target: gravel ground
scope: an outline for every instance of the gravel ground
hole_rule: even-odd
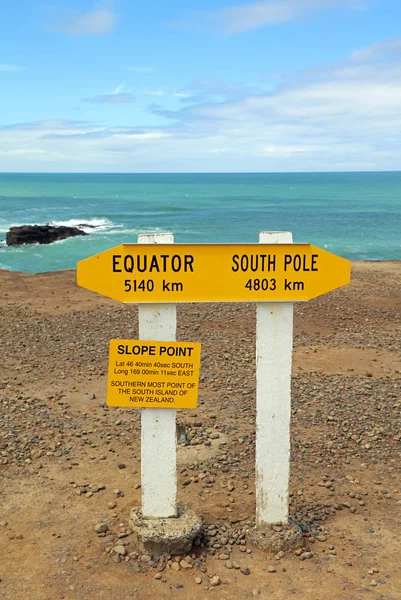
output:
[[[101,599],[192,597],[201,600],[219,590],[219,596],[287,598],[296,593],[299,598],[346,599],[375,598],[385,600],[401,600],[401,576],[399,572],[401,491],[400,480],[401,432],[401,263],[354,263],[352,285],[295,307],[294,362],[292,388],[290,519],[301,526],[305,545],[297,551],[270,555],[250,546],[246,532],[254,526],[255,362],[255,306],[248,304],[192,304],[179,306],[177,340],[202,342],[201,378],[198,409],[178,411],[178,497],[192,506],[203,517],[203,531],[189,556],[145,556],[136,551],[128,525],[129,506],[140,503],[140,411],[107,408],[105,399],[108,340],[138,338],[137,310],[75,287],[72,271],[32,276],[0,272],[0,333],[2,356],[0,367],[0,548],[3,558],[0,570],[0,596],[17,599],[29,594],[36,599],[85,598],[94,593]]]

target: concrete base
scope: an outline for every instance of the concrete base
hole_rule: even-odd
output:
[[[281,531],[274,531],[271,526],[267,525],[263,527],[253,528],[247,534],[248,542],[258,548],[272,552],[286,551],[302,547],[304,544],[304,539],[300,527],[296,525],[280,525]]]
[[[129,525],[133,533],[136,544],[139,550],[150,555],[173,554],[182,554],[190,552],[194,539],[200,534],[202,525],[200,517],[188,507],[178,503],[177,510],[177,517],[153,519],[144,518],[140,507],[135,507],[131,509]]]

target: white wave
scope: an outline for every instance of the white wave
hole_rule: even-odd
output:
[[[101,231],[101,235],[120,235],[118,236],[135,234],[135,235],[144,233],[145,234],[165,233],[166,228],[156,227],[149,227],[139,226],[136,228],[124,228],[117,230],[119,231],[113,230]],[[123,227],[123,225],[119,225],[118,227]]]
[[[60,226],[77,227],[87,233],[104,232],[113,229],[122,227],[122,224],[117,224],[107,219],[97,218],[91,219],[72,219],[64,221],[54,221],[50,222],[50,225],[55,226]]]
[[[162,233],[166,232],[166,228],[154,227],[149,227],[139,226],[141,227],[123,229],[117,233],[121,234],[119,235],[136,234],[134,235],[141,234],[151,234]],[[114,232],[107,232],[110,233],[116,233]]]
[[[83,219],[75,219],[45,222],[29,222],[25,221],[22,223],[14,222],[8,223],[0,221],[0,234],[8,231],[13,227],[19,227],[23,225],[41,225],[62,226],[77,227],[88,233],[102,232],[123,227],[123,225],[115,223],[107,219],[96,218],[90,219],[81,218]]]

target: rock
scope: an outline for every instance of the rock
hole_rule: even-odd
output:
[[[171,566],[171,569],[174,571],[179,571],[181,568],[179,563],[175,562],[173,562]]]
[[[273,566],[270,565],[267,569],[267,572],[272,573],[276,573],[277,571],[277,569]]]
[[[181,568],[184,569],[191,569],[192,567],[192,565],[185,560],[181,560],[180,563]]]
[[[157,562],[156,569],[159,572],[161,572],[165,570],[166,566],[165,558],[161,556]]]
[[[195,577],[195,580],[194,580],[196,584],[200,585],[202,583],[202,579],[199,577]]]
[[[118,545],[114,547],[114,551],[117,555],[124,556],[127,554],[127,550],[125,546],[121,545]]]
[[[311,559],[314,555],[314,553],[310,551],[305,551],[307,552],[303,552],[299,557],[299,560],[304,560]]]
[[[120,469],[124,469],[126,468],[126,464],[124,463],[119,463],[117,465],[119,470]]]
[[[160,573],[156,573],[156,575],[154,577],[155,580],[160,580],[162,578],[162,574]]]
[[[143,554],[140,559],[142,563],[148,563],[152,560],[150,555],[144,554]]]
[[[240,572],[244,575],[249,575],[250,573],[250,569],[247,567],[242,567],[241,569],[240,567]]]
[[[100,534],[103,533],[107,532],[108,528],[108,525],[104,523],[97,523],[99,524],[95,525],[95,529],[96,533]]]
[[[48,225],[48,224],[46,225],[26,225],[17,227],[13,227],[6,233],[6,242],[8,246],[17,245],[37,243],[40,244],[48,244],[60,240],[66,239],[70,237],[88,235],[83,231],[77,227],[57,226]]]
[[[220,577],[216,575],[217,576],[213,576],[210,581],[211,586],[219,586],[221,582],[221,581]]]
[[[256,588],[252,590],[252,596],[255,597],[259,596],[260,594],[260,590],[257,588]]]

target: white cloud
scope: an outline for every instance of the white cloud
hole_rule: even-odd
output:
[[[229,82],[219,79],[201,79],[190,82],[185,88],[178,91],[173,94],[184,102],[189,103],[195,103],[213,101],[227,101],[237,100],[246,96],[255,95],[262,93],[262,87],[250,84],[239,82]]]
[[[167,95],[167,92],[161,89],[158,90],[146,92],[144,93],[147,95],[159,97],[162,97]]]
[[[381,42],[375,43],[369,47],[353,52],[351,56],[351,60],[358,61],[364,61],[373,59],[377,58],[388,57],[401,57],[401,38],[392,38],[394,39],[386,40]]]
[[[112,93],[113,94],[120,94],[125,87],[125,84],[119,84]]]
[[[53,121],[23,124],[0,128],[1,165],[3,170],[32,170],[133,171],[272,171],[401,170],[401,64],[389,50],[398,44],[386,40],[329,68],[303,73],[269,94],[247,87],[247,94],[233,94],[229,101],[209,101],[187,103],[174,112],[155,107],[155,113],[170,120],[167,125],[155,127],[105,127],[91,123]],[[227,82],[227,90],[237,91],[238,83]],[[219,89],[224,82],[218,82]]]
[[[276,25],[292,21],[299,18],[308,13],[334,7],[349,6],[356,9],[358,3],[353,0],[263,0],[263,1],[240,5],[207,13],[198,13],[197,20],[205,20],[210,23],[214,22],[227,34],[234,34],[258,28]]]
[[[0,72],[17,72],[22,71],[25,69],[23,68],[18,66],[6,64],[0,64]]]
[[[56,25],[56,29],[60,30],[70,35],[83,36],[101,35],[112,31],[116,27],[117,21],[117,15],[113,10],[105,8],[98,7],[89,12],[81,14],[61,21]]]
[[[122,83],[117,86],[111,93],[102,94],[87,98],[83,99],[84,102],[87,102],[103,104],[115,104],[130,103],[135,100],[135,96],[128,92],[123,92],[126,85]]]

